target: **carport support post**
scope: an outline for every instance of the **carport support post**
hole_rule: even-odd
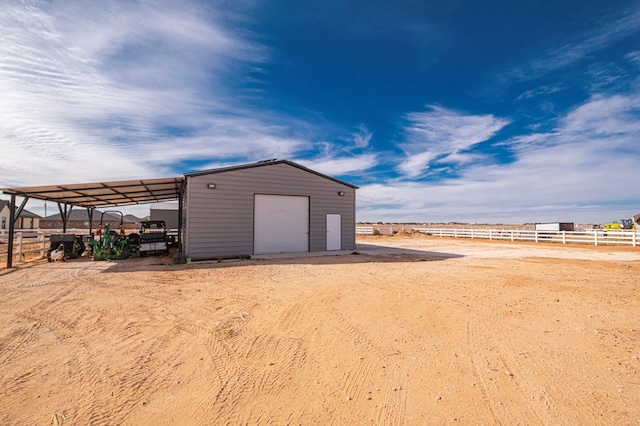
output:
[[[64,207],[64,212],[60,203],[57,203],[58,207],[63,223],[63,234],[66,233],[67,223],[67,221],[73,207],[73,205],[67,205],[65,202]],[[67,207],[69,207],[69,209],[67,212]]]
[[[89,221],[89,234],[92,235],[93,235],[93,226],[92,224],[93,220],[93,216],[94,208],[87,208],[88,217]]]
[[[11,268],[13,261],[13,247],[14,231],[15,227],[14,226],[14,222],[16,217],[15,212],[15,207],[16,201],[15,194],[11,194],[10,203],[9,208],[10,206],[9,230],[8,248],[7,255],[7,268]]]
[[[178,200],[179,207],[178,205],[178,252],[183,254],[183,200],[185,185],[185,181],[181,181]]]
[[[28,196],[24,196],[24,199],[21,204],[19,208],[16,209],[16,195],[11,193],[10,209],[9,232],[9,238],[7,252],[7,268],[11,268],[13,261],[13,243],[15,227],[15,222],[19,217],[23,210],[29,198]]]

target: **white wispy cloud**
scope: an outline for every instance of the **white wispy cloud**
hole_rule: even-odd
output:
[[[364,148],[368,147],[371,140],[374,134],[363,124],[359,124],[357,131],[353,133],[353,143],[356,148]]]
[[[563,86],[552,86],[545,85],[532,89],[527,90],[520,95],[515,99],[519,100],[528,99],[540,96],[546,96],[554,93],[559,92],[565,89]]]
[[[570,133],[578,133],[588,137],[597,137],[605,135],[632,134],[640,132],[640,94],[627,95],[598,96],[570,112],[562,121],[563,131]]]
[[[338,157],[328,157],[312,159],[304,159],[294,160],[307,167],[325,174],[333,176],[350,175],[370,169],[374,167],[378,164],[378,156],[375,154],[363,154],[359,155]]]
[[[174,175],[184,172],[181,162],[250,161],[263,158],[288,157],[311,147],[300,130],[310,125],[293,118],[253,109],[243,105],[228,83],[237,80],[241,67],[256,69],[256,65],[269,60],[269,50],[233,27],[232,10],[225,14],[201,2],[143,1],[124,1],[102,2],[61,0],[48,3],[44,2],[9,0],[0,9],[0,106],[1,186],[24,186],[46,182],[65,183]],[[356,143],[362,144],[367,138],[362,132]]]
[[[54,7],[45,3],[9,1],[0,9],[0,36],[5,42],[0,45],[0,109],[0,139],[5,147],[0,163],[7,184],[26,184],[47,181],[57,176],[67,182],[167,174],[170,170],[147,161],[146,151],[138,149],[140,143],[159,139],[161,125],[197,126],[205,108],[220,107],[197,96],[196,89],[205,82],[198,78],[179,76],[187,67],[206,68],[206,61],[228,62],[225,52],[243,51],[224,30],[181,8],[160,4],[118,2],[96,3],[59,2]],[[203,54],[203,59],[194,58],[194,53]]]
[[[595,52],[603,49],[640,31],[640,5],[636,3],[630,8],[619,15],[605,19],[599,27],[590,32],[583,34],[575,39],[556,48],[552,49],[520,66],[515,67],[501,75],[501,79],[505,81],[529,81],[555,70],[571,65]]]
[[[640,67],[640,51],[636,50],[629,53],[625,55],[625,59],[626,59],[630,62],[635,64],[638,67]]]
[[[423,174],[430,164],[439,159],[445,159],[451,162],[466,161],[462,152],[476,144],[490,139],[511,121],[491,115],[471,115],[437,106],[429,106],[427,111],[407,113],[405,117],[407,123],[403,131],[405,140],[398,145],[408,157],[397,167],[406,178],[414,178]]]
[[[360,209],[359,220],[399,220],[427,222],[447,221],[516,223],[553,221],[586,222],[594,220],[605,222],[637,214],[640,209],[633,187],[637,179],[640,160],[640,98],[635,92],[624,95],[598,96],[574,108],[558,121],[558,126],[551,132],[514,137],[508,141],[516,160],[507,164],[477,164],[462,170],[460,178],[434,182],[396,181],[364,186],[358,191],[359,205],[368,207]]]

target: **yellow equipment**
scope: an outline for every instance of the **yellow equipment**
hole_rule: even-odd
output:
[[[618,222],[609,223],[605,224],[604,229],[605,231],[609,230],[614,231],[622,231],[626,230],[635,231],[636,229],[636,223],[631,219],[620,219],[620,221]]]

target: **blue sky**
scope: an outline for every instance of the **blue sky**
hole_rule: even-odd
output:
[[[287,159],[358,185],[358,221],[517,223],[555,221],[602,223],[640,213],[640,1],[371,1],[176,1],[4,0],[0,6],[0,187],[174,176],[187,172],[272,158]],[[27,208],[42,215],[42,205],[31,201]],[[146,215],[148,205],[127,210]]]

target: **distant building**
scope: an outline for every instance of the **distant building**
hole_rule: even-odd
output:
[[[542,231],[574,231],[575,227],[574,223],[562,222],[554,222],[550,223],[535,223],[535,230]]]
[[[150,206],[150,220],[160,220],[164,221],[167,228],[170,229],[177,230],[178,226],[179,218],[179,205],[178,200],[174,202],[163,202],[154,204]]]
[[[86,209],[75,209],[70,212],[67,224],[67,229],[90,229],[89,216]],[[63,229],[63,223],[60,213],[41,218],[40,222],[43,229]],[[105,213],[104,218],[103,226],[108,224],[111,229],[119,228],[121,218],[119,214],[109,213]],[[125,215],[123,221],[123,227],[126,229],[138,229],[142,220],[134,215]],[[92,224],[93,230],[100,224],[102,213],[98,209],[93,212]]]
[[[23,209],[20,215],[15,222],[15,229],[38,229],[40,225],[40,216],[29,211]],[[0,230],[8,230],[9,228],[10,214],[9,201],[4,200],[0,200]]]

